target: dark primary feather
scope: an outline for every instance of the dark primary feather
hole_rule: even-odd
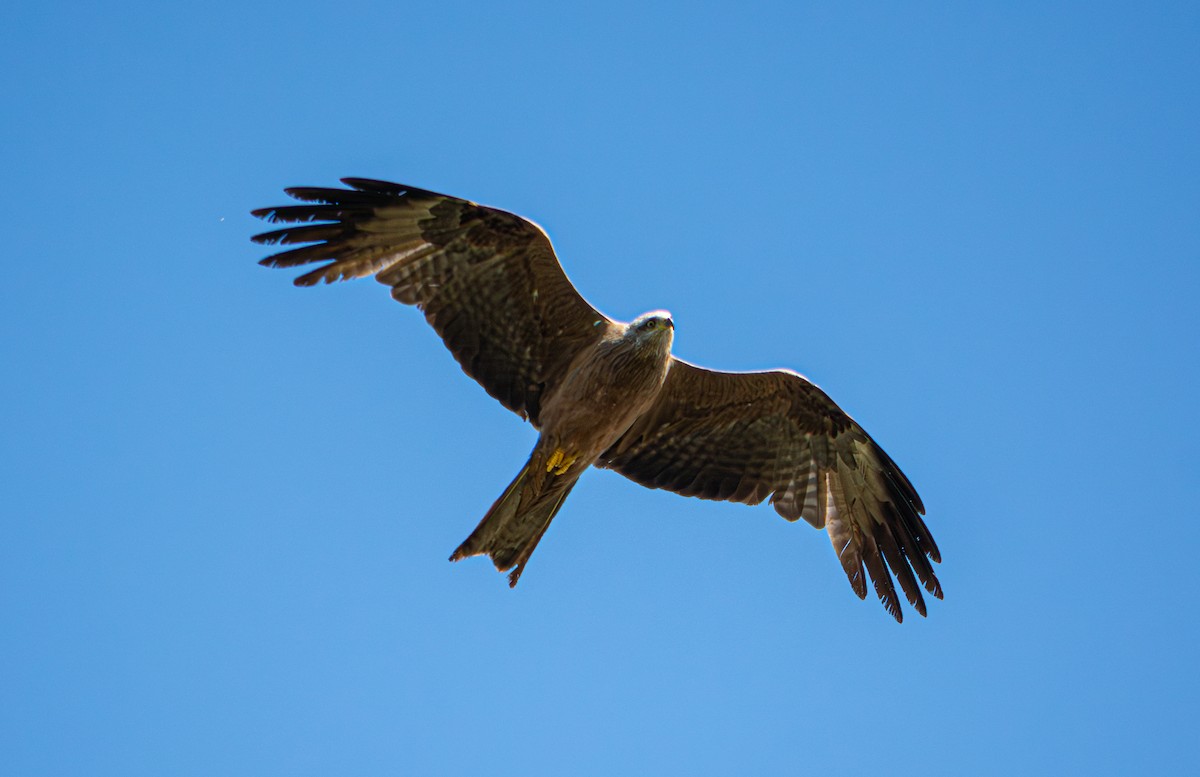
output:
[[[372,275],[391,287],[394,299],[420,308],[465,371],[507,407],[537,423],[541,397],[555,385],[578,350],[599,338],[609,321],[582,298],[565,275],[544,232],[534,224],[511,213],[421,189],[369,179],[346,178],[349,189],[298,187],[285,190],[294,198],[310,204],[258,209],[253,214],[266,220],[290,226],[256,235],[255,242],[288,246],[304,244],[262,259],[261,265],[282,268],[324,263],[294,280],[302,286]]]
[[[781,515],[791,521],[802,517],[815,526],[826,528],[851,585],[861,598],[866,594],[864,567],[885,607],[899,621],[902,615],[889,567],[912,606],[924,616],[926,610],[917,577],[934,597],[941,598],[941,588],[929,561],[940,561],[940,553],[921,517],[925,510],[914,488],[886,453],[820,389],[791,372],[728,373],[704,369],[675,359],[657,402],[603,455],[597,465],[609,467],[643,485],[702,498],[757,504],[768,498]]]

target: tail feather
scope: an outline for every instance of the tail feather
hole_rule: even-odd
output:
[[[578,479],[578,473],[574,472],[558,476],[550,475],[541,468],[533,466],[534,456],[526,464],[488,511],[473,532],[450,556],[451,562],[478,555],[489,555],[498,571],[509,571],[509,587],[516,585],[531,555]]]

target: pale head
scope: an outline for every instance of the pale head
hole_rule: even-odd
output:
[[[658,310],[643,314],[630,323],[626,331],[626,336],[639,344],[659,343],[669,349],[673,338],[673,323],[670,313],[664,310]]]

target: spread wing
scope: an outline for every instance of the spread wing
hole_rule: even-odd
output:
[[[902,615],[889,567],[911,604],[923,616],[927,610],[916,577],[933,596],[941,598],[941,588],[929,561],[940,562],[940,553],[921,517],[925,510],[913,486],[885,452],[821,390],[793,372],[730,373],[708,370],[674,359],[659,399],[601,458],[597,465],[608,467],[645,486],[670,490],[686,496],[758,504],[767,498],[788,521],[802,517],[817,528],[825,527],[854,590],[861,599],[866,596],[864,565],[885,608],[900,622]]]
[[[391,287],[394,299],[419,307],[465,371],[508,408],[538,424],[540,398],[555,385],[579,350],[599,339],[610,322],[581,297],[566,276],[545,233],[538,226],[511,213],[416,188],[374,180],[346,178],[347,189],[304,187],[284,190],[304,204],[254,210],[253,215],[290,226],[253,237],[261,244],[310,244],[277,253],[259,262],[266,266],[287,268],[326,262],[294,280],[298,286],[370,276]]]

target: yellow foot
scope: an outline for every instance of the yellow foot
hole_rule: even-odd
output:
[[[547,463],[546,471],[551,472],[556,475],[561,475],[567,472],[571,466],[576,460],[578,456],[565,454],[562,449],[556,448],[551,455]]]

